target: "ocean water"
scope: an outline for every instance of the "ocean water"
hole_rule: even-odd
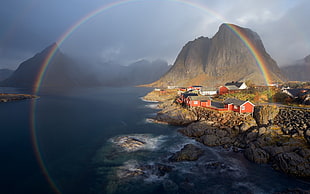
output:
[[[152,123],[149,119],[157,113],[154,102],[145,102],[140,98],[152,89],[148,88],[138,88],[134,87],[118,88],[94,87],[92,88],[76,88],[68,90],[41,91],[39,99],[27,100],[0,104],[1,128],[0,144],[1,152],[0,173],[1,180],[0,193],[131,193],[274,193],[290,188],[310,189],[310,181],[292,178],[274,170],[268,165],[257,165],[246,160],[241,153],[237,153],[221,148],[209,148],[181,135],[177,131],[178,127]],[[188,143],[192,143],[204,150],[205,154],[197,162],[169,162],[169,157]],[[141,140],[144,144],[133,149],[124,149],[119,146],[123,137],[128,137]],[[12,88],[1,88],[2,92],[28,92],[24,90]]]

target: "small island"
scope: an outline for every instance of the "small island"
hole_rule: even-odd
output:
[[[223,95],[216,95],[212,97],[211,105],[203,105],[204,102],[210,101],[210,97],[201,95],[201,88],[196,91],[191,88],[176,88],[174,89],[156,89],[145,96],[145,100],[162,102],[159,105],[160,110],[154,118],[155,122],[163,123],[164,122],[168,124],[182,126],[178,131],[182,134],[191,138],[207,146],[221,146],[226,149],[230,149],[235,152],[241,152],[250,161],[260,164],[270,164],[273,168],[291,176],[306,178],[310,177],[310,127],[309,123],[310,117],[310,109],[304,106],[302,107],[290,106],[259,101],[255,101],[255,106],[252,113],[243,113],[225,109],[225,99],[235,97],[250,96],[249,90],[231,93]],[[257,98],[267,99],[265,92],[270,92],[272,88],[267,88],[267,90],[262,92],[262,87],[254,91],[255,95],[253,99]],[[222,99],[224,109],[215,108],[221,103]],[[189,93],[195,93],[199,94],[199,99],[194,95],[189,95]],[[274,93],[273,96],[277,97],[279,93]],[[186,148],[185,146],[180,152]]]
[[[2,103],[7,102],[18,101],[28,99],[38,98],[38,96],[29,94],[12,94],[4,93],[0,93],[0,102]]]

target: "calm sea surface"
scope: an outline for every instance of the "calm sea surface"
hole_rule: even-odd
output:
[[[288,188],[297,188],[310,189],[310,183],[304,180],[294,179],[275,171],[269,165],[257,165],[247,161],[243,156],[221,148],[209,148],[177,133],[177,127],[151,123],[146,119],[153,116],[158,110],[152,108],[154,103],[141,101],[141,97],[152,89],[146,88],[117,88],[96,87],[92,88],[83,88],[60,91],[41,91],[39,99],[5,103],[0,104],[1,137],[0,142],[1,149],[0,172],[1,182],[0,193],[144,193],[272,193],[282,191]],[[197,161],[173,163],[167,161],[171,154],[179,150],[187,143],[192,143],[202,147],[205,151],[205,155]],[[146,143],[142,148],[134,151],[124,150],[117,146],[118,138],[125,135],[142,140]],[[22,93],[27,91],[11,88],[1,88],[1,92]],[[169,168],[167,172],[160,167]]]

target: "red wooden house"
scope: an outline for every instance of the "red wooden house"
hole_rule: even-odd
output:
[[[187,101],[187,105],[191,107],[207,107],[211,106],[211,99],[207,97],[203,96],[189,96]]]
[[[229,110],[241,113],[253,113],[255,105],[252,103],[248,101],[243,101],[238,99],[228,98],[223,102],[225,107],[228,111]]]

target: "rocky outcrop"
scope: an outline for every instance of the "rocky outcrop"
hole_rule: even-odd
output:
[[[267,105],[263,106],[255,106],[255,107],[254,111],[253,116],[255,119],[257,124],[260,125],[266,125],[272,123],[274,119],[278,114],[279,112],[279,108],[277,106],[273,105]]]
[[[198,160],[201,155],[202,155],[204,151],[201,149],[192,144],[186,144],[181,150],[174,154],[169,158],[169,161],[173,162],[188,161],[193,161]]]
[[[179,126],[187,125],[197,120],[197,119],[196,115],[192,112],[177,105],[173,104],[174,105],[169,106],[157,113],[155,119],[161,122],[165,122],[172,125],[181,125]]]
[[[23,94],[0,94],[0,102],[7,102],[16,101],[35,98],[39,97],[35,95]]]
[[[272,81],[279,81],[285,79],[276,63],[266,51],[262,42],[258,34],[249,29],[240,27],[232,24],[222,24],[219,28],[218,32],[212,38],[204,37],[200,37],[187,43],[182,49],[178,55],[174,64],[167,73],[151,85],[156,86],[179,85],[177,86],[198,85],[207,85],[211,86],[224,83],[233,80],[251,80],[256,83],[266,84],[264,77],[261,73],[256,60],[253,55],[244,42],[235,33],[241,34],[246,38],[259,54],[258,54],[264,62],[266,69]]]
[[[279,113],[275,119],[274,122],[275,125],[279,126],[285,135],[289,135],[294,137],[298,136],[303,137],[305,136],[305,139],[308,139],[309,135],[310,125],[310,111],[302,110],[297,110],[286,108],[282,109],[281,109]]]
[[[305,139],[295,138],[289,135],[285,135],[283,129],[276,125],[281,119],[281,122],[294,123],[294,125],[299,126],[309,120],[307,112],[292,112],[288,113],[282,109],[270,106],[260,107],[256,113],[256,120],[260,125],[257,126],[250,123],[251,119],[246,119],[240,115],[239,117],[235,115],[226,116],[230,113],[210,113],[212,120],[208,120],[208,118],[202,119],[201,121],[192,123],[185,128],[179,130],[179,132],[187,136],[191,137],[207,146],[216,146],[231,147],[236,151],[243,149],[244,156],[249,160],[259,164],[264,164],[269,163],[276,169],[293,176],[304,177],[310,177],[310,150],[309,146],[305,144]],[[226,120],[225,117],[229,118],[230,122],[235,124],[234,126],[226,125],[227,122],[220,122]],[[308,130],[302,131],[308,134],[307,137],[309,140]],[[240,121],[239,125],[234,121]],[[298,122],[296,116],[300,120]],[[286,120],[281,116],[286,117]]]
[[[180,125],[185,125],[187,126],[177,131],[200,142],[207,146],[222,146],[225,148],[231,148],[237,152],[242,151],[247,159],[259,164],[271,164],[274,168],[292,176],[303,177],[310,177],[310,146],[306,142],[310,141],[310,128],[309,124],[310,116],[310,112],[303,110],[297,110],[267,105],[263,106],[257,106],[253,115],[241,114],[229,111],[221,112],[211,110],[204,108],[185,108],[171,102],[166,104],[163,110],[158,113],[156,118],[171,124]],[[192,157],[185,155],[191,152],[184,148],[183,153],[181,151],[171,157],[171,161],[185,160]]]
[[[124,149],[128,151],[135,151],[145,146],[146,142],[137,138],[129,136],[122,136],[115,139],[116,145],[117,145]]]
[[[235,140],[236,137],[239,132],[238,129],[234,128],[234,129],[226,127],[227,128],[220,128],[209,126],[207,121],[203,121],[199,122],[193,123],[187,127],[183,129],[181,129],[178,131],[184,135],[191,137],[204,144],[208,146],[219,146],[223,145],[227,146],[232,144]]]

